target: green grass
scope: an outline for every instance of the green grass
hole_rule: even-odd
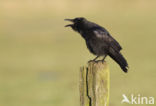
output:
[[[79,106],[79,70],[80,66],[85,65],[89,59],[95,58],[86,48],[84,40],[77,34],[69,29],[63,27],[68,23],[64,22],[64,18],[71,18],[79,16],[83,16],[103,26],[119,41],[123,48],[122,52],[128,61],[130,69],[128,74],[124,74],[116,63],[112,61],[108,56],[106,59],[110,67],[111,73],[110,102],[110,106],[121,106],[122,94],[124,93],[128,95],[132,93],[137,94],[139,93],[144,96],[152,96],[156,97],[156,91],[155,93],[156,86],[155,82],[156,78],[156,65],[155,67],[156,59],[156,49],[155,45],[156,33],[155,27],[156,27],[155,1],[145,1],[147,0],[135,1],[122,0],[116,1],[92,1],[87,0],[75,1],[70,0],[68,1],[35,1],[31,2],[26,0],[20,1],[16,0],[14,1],[4,1],[0,1],[0,50],[1,48],[0,57],[0,106],[75,106]],[[127,106],[126,104],[122,106]]]

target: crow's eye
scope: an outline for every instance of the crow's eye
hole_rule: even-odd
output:
[[[78,18],[75,20],[79,21],[82,19]]]
[[[84,20],[84,18],[80,17],[79,18],[75,18],[74,22],[75,21],[76,22],[80,22]]]

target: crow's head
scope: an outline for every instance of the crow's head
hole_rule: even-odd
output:
[[[86,19],[82,17],[77,17],[79,18],[69,19],[65,19],[65,21],[69,21],[73,23],[71,24],[69,24],[64,27],[70,27],[74,30],[79,32],[81,30],[85,27],[85,23],[88,21]]]

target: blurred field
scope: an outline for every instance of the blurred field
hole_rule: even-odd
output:
[[[77,34],[69,29],[63,27],[68,23],[64,22],[64,18],[72,18],[82,16],[103,26],[119,41],[123,48],[122,52],[127,59],[128,60],[130,69],[128,74],[123,73],[116,63],[114,63],[108,56],[106,60],[109,64],[111,72],[111,79],[110,106],[128,106],[128,105],[120,103],[122,99],[122,94],[140,94],[143,96],[153,96],[156,98],[156,43],[156,0],[108,0],[110,1],[102,0],[93,1],[87,0],[36,0],[0,0],[0,78],[0,106],[79,106],[79,87],[78,83],[79,79],[79,67],[87,63],[88,60],[95,57],[86,49],[85,41]]]

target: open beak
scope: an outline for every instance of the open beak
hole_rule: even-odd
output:
[[[74,19],[64,19],[65,21],[69,21],[73,23],[74,21]],[[70,25],[70,27],[74,25],[72,24],[67,24],[69,25],[65,25],[65,27],[69,27]]]

